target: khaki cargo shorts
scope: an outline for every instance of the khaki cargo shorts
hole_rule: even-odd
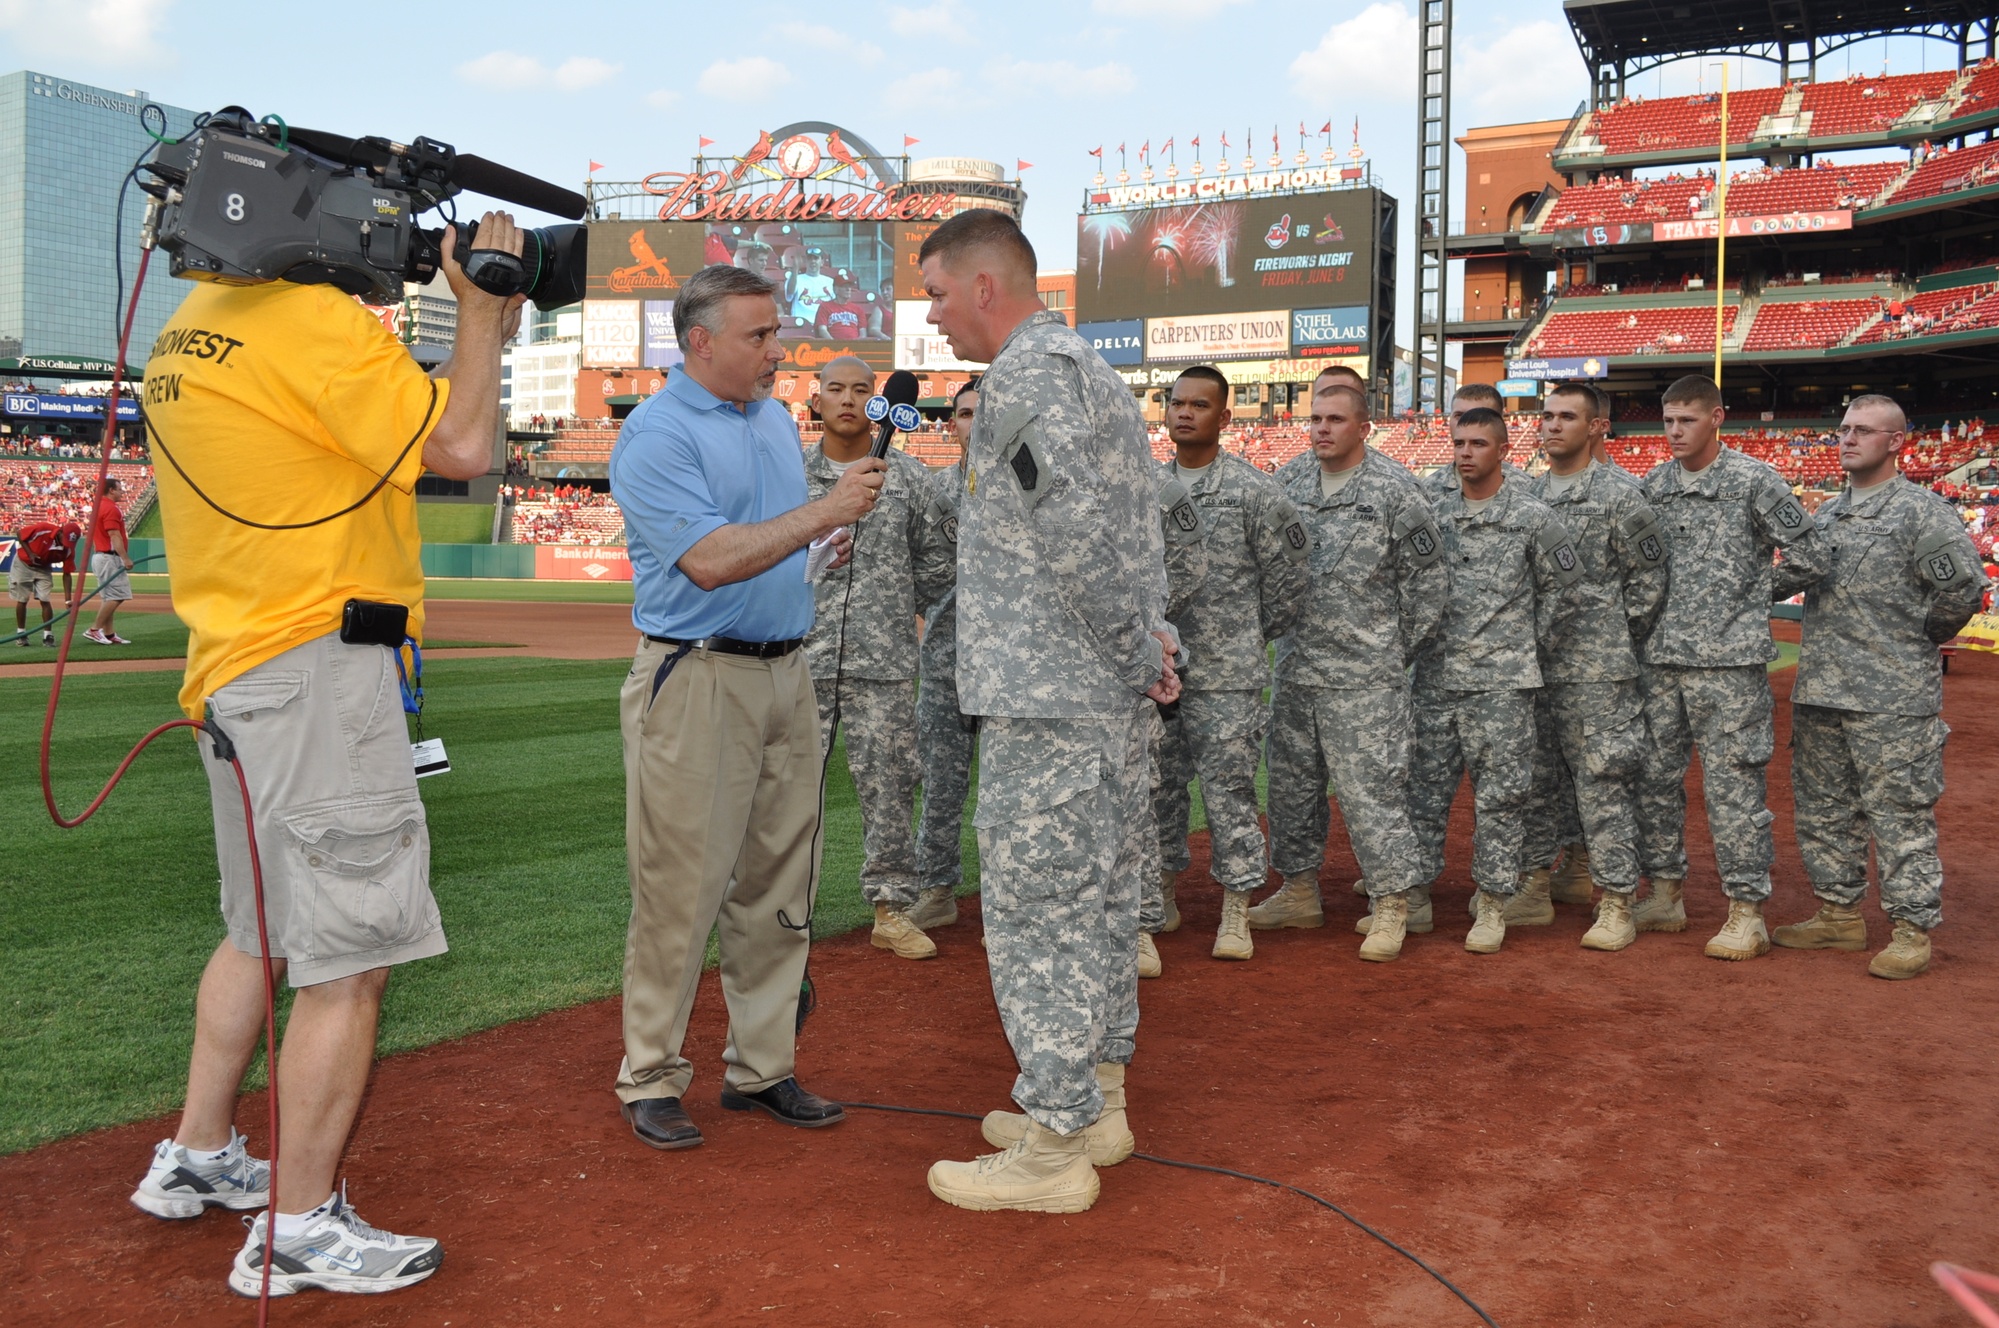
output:
[[[448,948],[428,881],[430,847],[424,806],[418,794],[393,653],[385,647],[346,645],[331,633],[280,655],[219,687],[209,699],[214,719],[234,743],[248,783],[264,884],[265,914],[274,956],[286,959],[292,986],[308,986],[443,953]],[[232,945],[246,954],[261,955],[241,793],[232,766],[217,759],[205,734],[199,740],[210,783],[221,883],[221,907]]]
[[[46,602],[53,598],[53,576],[50,570],[31,567],[17,551],[9,570],[8,587],[12,600],[24,604],[34,600]]]
[[[133,598],[130,579],[118,554],[108,552],[102,552],[91,555],[91,571],[98,584],[98,599],[105,602],[127,601]]]

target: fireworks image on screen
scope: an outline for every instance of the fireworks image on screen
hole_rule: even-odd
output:
[[[1201,207],[1193,217],[1190,229],[1191,253],[1195,260],[1215,267],[1218,286],[1225,288],[1236,284],[1230,265],[1238,243],[1243,213],[1242,205],[1233,203],[1215,203]]]
[[[1188,282],[1193,255],[1192,217],[1185,209],[1169,209],[1151,212],[1149,219],[1149,251],[1145,279],[1147,289],[1157,293],[1172,293],[1181,290]]]
[[[1131,235],[1131,221],[1128,215],[1121,213],[1098,213],[1087,217],[1083,223],[1084,232],[1095,239],[1097,247],[1097,286],[1101,290],[1103,279],[1103,266],[1106,253]]]

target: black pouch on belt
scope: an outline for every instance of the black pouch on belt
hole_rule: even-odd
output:
[[[407,636],[409,609],[401,604],[350,599],[345,603],[340,638],[343,643],[401,648]]]

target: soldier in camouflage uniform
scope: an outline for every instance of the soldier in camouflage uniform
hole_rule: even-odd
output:
[[[831,751],[836,713],[864,824],[864,861],[859,878],[862,894],[875,908],[872,944],[909,960],[934,957],[936,946],[906,915],[918,898],[911,825],[918,770],[915,741],[917,568],[928,556],[934,558],[943,532],[931,518],[931,478],[921,462],[891,448],[888,475],[875,508],[854,529],[854,557],[846,566],[825,573],[814,585],[816,615],[806,646],[820,714],[822,750]],[[826,434],[804,457],[808,489],[813,500],[829,492],[846,468],[869,453],[873,430],[862,409],[874,392],[874,372],[863,361],[843,355],[821,368],[819,403]]]
[[[954,399],[950,427],[961,449],[960,462],[933,474],[929,520],[942,537],[932,543],[948,555],[940,559],[925,559],[918,569],[918,587],[925,623],[919,650],[920,680],[916,706],[916,736],[923,792],[915,856],[920,899],[908,918],[924,932],[957,921],[956,888],[962,883],[962,826],[975,741],[975,722],[959,710],[956,682],[956,567],[957,511],[964,485],[963,449],[967,447],[978,402],[976,381],[963,386]]]
[[[1707,378],[1687,375],[1664,393],[1664,427],[1675,458],[1654,468],[1642,485],[1666,535],[1673,567],[1666,601],[1643,650],[1641,682],[1651,745],[1640,776],[1638,810],[1641,866],[1653,891],[1633,912],[1637,930],[1684,931],[1685,779],[1691,749],[1699,748],[1707,809],[1723,891],[1730,902],[1728,919],[1704,950],[1710,957],[1742,961],[1768,952],[1769,942],[1761,904],[1769,896],[1773,816],[1765,804],[1765,774],[1774,747],[1773,702],[1766,666],[1777,654],[1769,629],[1773,553],[1781,549],[1789,575],[1815,581],[1825,568],[1824,542],[1778,472],[1719,443],[1724,411],[1718,389]]]
[[[1273,474],[1281,488],[1289,492],[1300,476],[1314,476],[1320,472],[1320,462],[1309,442],[1299,454],[1284,462]],[[1367,401],[1367,386],[1365,378],[1357,371],[1345,365],[1331,365],[1319,370],[1312,383],[1310,400],[1315,401],[1318,392],[1327,386],[1336,383],[1351,387],[1362,394],[1363,403]]]
[[[1840,434],[1840,456],[1850,484],[1815,513],[1815,526],[1829,547],[1829,571],[1811,582],[1787,565],[1777,571],[1776,595],[1806,591],[1802,644],[1793,693],[1792,765],[1796,832],[1804,864],[1821,907],[1812,919],[1774,930],[1774,943],[1791,948],[1864,949],[1867,931],[1858,907],[1867,886],[1867,842],[1874,840],[1883,909],[1893,921],[1893,939],[1868,965],[1871,975],[1892,979],[1914,978],[1929,967],[1929,933],[1940,921],[1942,880],[1934,806],[1943,789],[1942,675],[1937,645],[1952,638],[1978,609],[1986,584],[1975,549],[1950,503],[1898,476],[1895,461],[1907,425],[1902,409],[1889,397],[1865,394],[1850,402]]]
[[[1556,787],[1557,806],[1540,810],[1543,823],[1555,822],[1570,807],[1578,808],[1594,875],[1605,889],[1596,922],[1581,940],[1584,948],[1619,951],[1637,938],[1631,914],[1639,879],[1634,783],[1648,746],[1635,645],[1647,638],[1667,592],[1668,561],[1659,521],[1636,480],[1621,468],[1592,460],[1592,436],[1608,423],[1599,394],[1586,384],[1567,384],[1549,391],[1544,401],[1542,437],[1551,468],[1529,485],[1574,537],[1582,574],[1551,618],[1542,642],[1543,702],[1557,766],[1568,776],[1569,792]],[[1548,874],[1544,868],[1530,872],[1504,918],[1509,925],[1545,925],[1555,917]]]
[[[1428,903],[1429,884],[1442,872],[1447,822],[1461,776],[1470,772],[1475,806],[1472,876],[1477,887],[1474,924],[1464,943],[1472,953],[1494,953],[1504,944],[1504,906],[1518,887],[1524,811],[1535,744],[1533,691],[1542,685],[1537,642],[1582,570],[1572,538],[1551,511],[1529,492],[1527,482],[1500,469],[1509,442],[1504,416],[1484,406],[1466,410],[1453,430],[1454,457],[1461,484],[1436,504],[1435,512],[1450,573],[1450,598],[1438,636],[1416,660],[1413,683],[1414,741],[1410,793],[1411,821],[1421,853],[1419,903]],[[1396,929],[1397,919],[1378,903],[1373,926]]]
[[[1036,298],[1033,250],[1009,215],[980,209],[946,220],[925,242],[918,256],[934,322],[960,358],[986,362],[959,519],[958,620],[960,705],[981,717],[977,811],[988,959],[1000,1018],[1021,1069],[1012,1094],[1025,1114],[992,1112],[982,1132],[1004,1150],[969,1162],[938,1161],[927,1178],[933,1194],[958,1207],[1073,1212],[1091,1207],[1101,1189],[1093,1166],[1120,1162],[1134,1147],[1126,1116],[1124,1069],[1135,1051],[1138,901],[1150,834],[1148,745],[1154,702],[1171,703],[1180,692],[1167,652],[1163,548],[1156,516],[1157,488],[1142,420],[1128,388],[1093,349]]]
[[[1168,587],[1165,611],[1173,641],[1170,651],[1177,672],[1188,660],[1172,624],[1206,583],[1208,563],[1202,514],[1185,483],[1168,474],[1159,485],[1158,503]],[[1152,936],[1177,930],[1181,923],[1174,888],[1177,871],[1162,871],[1157,818],[1149,838],[1139,907],[1138,972],[1141,978],[1160,978],[1164,968]],[[1155,707],[1148,724],[1148,786],[1155,801],[1161,785],[1161,755],[1166,733],[1164,716],[1169,708]]]
[[[1172,388],[1167,407],[1168,428],[1177,456],[1161,467],[1161,479],[1185,484],[1202,519],[1207,585],[1189,596],[1173,623],[1187,652],[1181,701],[1166,722],[1153,803],[1160,848],[1162,893],[1168,898],[1188,863],[1189,783],[1198,773],[1210,836],[1211,872],[1225,892],[1213,957],[1245,961],[1254,954],[1246,917],[1251,894],[1265,877],[1265,848],[1254,785],[1266,715],[1262,693],[1269,680],[1266,643],[1289,631],[1305,588],[1307,540],[1291,502],[1271,477],[1220,449],[1221,432],[1230,419],[1228,381],[1210,365],[1183,372]]]
[[[1435,520],[1418,482],[1401,464],[1364,445],[1371,426],[1365,397],[1347,384],[1323,380],[1310,408],[1315,472],[1296,475],[1287,490],[1310,540],[1310,577],[1292,634],[1279,641],[1268,752],[1271,865],[1284,877],[1280,890],[1248,912],[1249,924],[1258,929],[1323,926],[1319,881],[1330,817],[1326,797],[1329,775],[1364,882],[1384,923],[1361,947],[1361,958],[1383,962],[1399,956],[1403,935],[1390,924],[1391,915],[1419,933],[1433,929],[1426,918],[1408,918],[1408,892],[1424,882],[1407,800],[1412,722],[1408,667],[1439,626],[1449,594],[1449,574]]]

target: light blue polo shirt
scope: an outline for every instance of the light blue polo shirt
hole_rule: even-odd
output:
[[[624,514],[634,585],[633,625],[646,634],[684,640],[720,636],[749,641],[777,641],[806,636],[814,622],[814,596],[803,576],[807,553],[799,549],[759,576],[704,592],[676,566],[690,547],[722,525],[764,522],[808,502],[801,441],[785,407],[772,400],[751,403],[745,411],[714,396],[684,371],[675,370],[663,390],[635,408],[622,427],[609,464],[611,492]]]

